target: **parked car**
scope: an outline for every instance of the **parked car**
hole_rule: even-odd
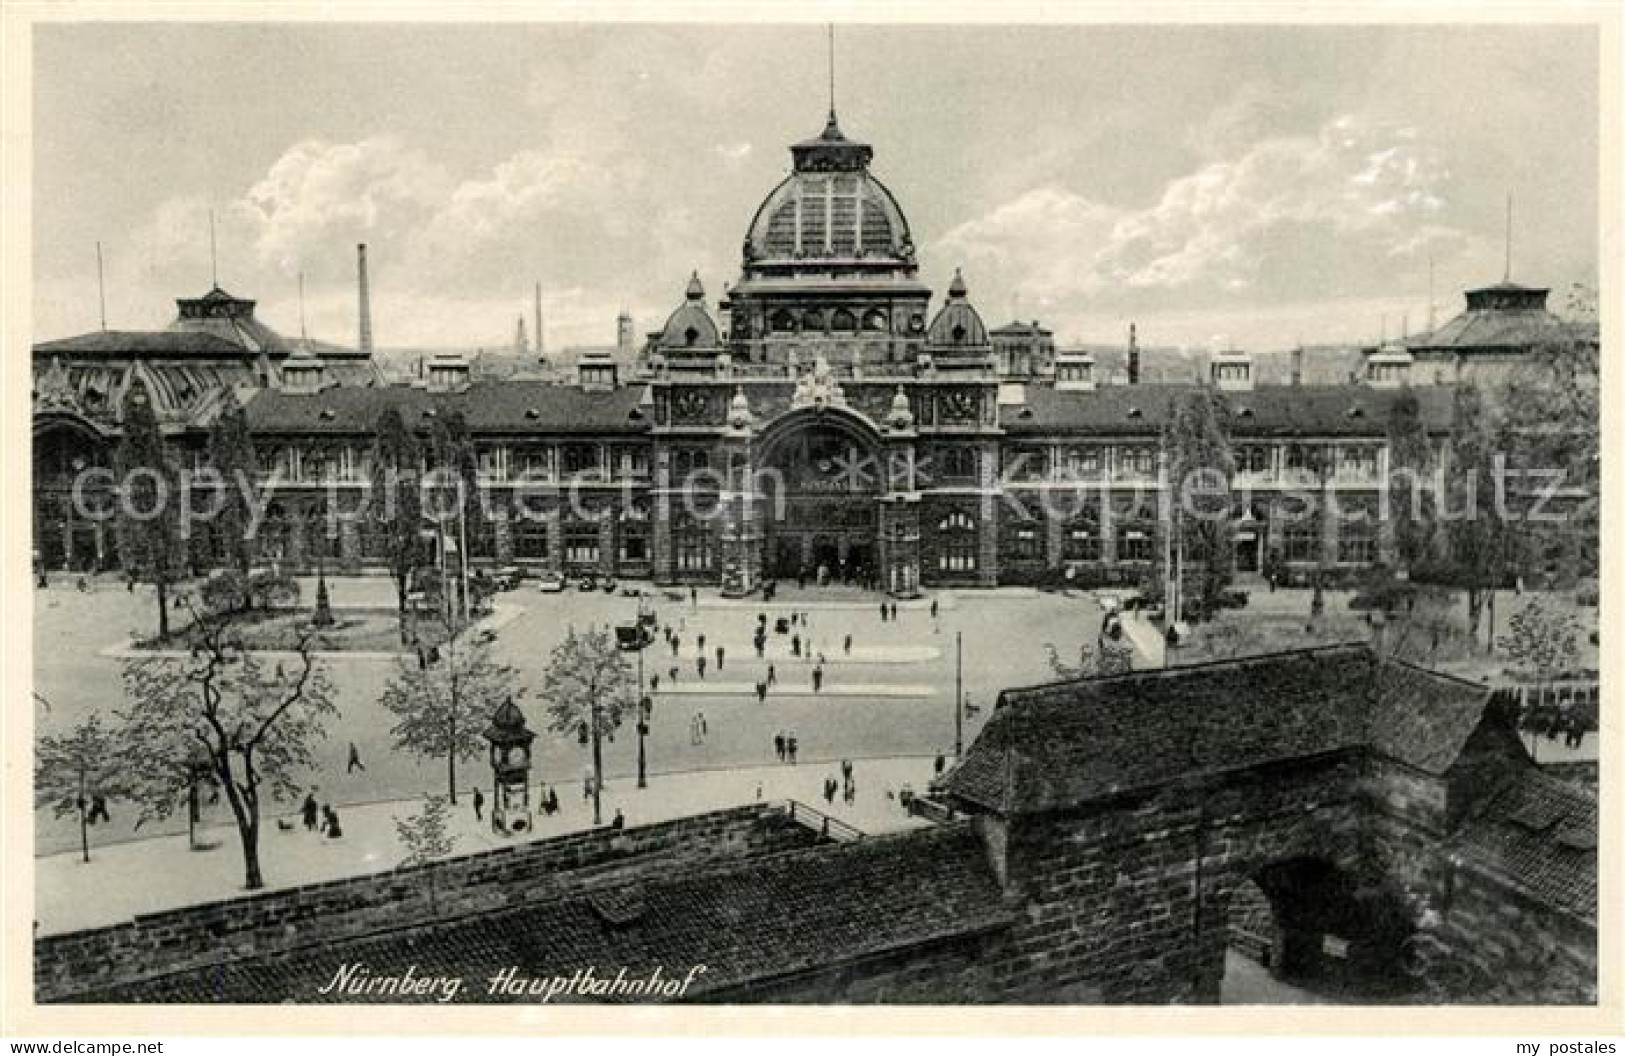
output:
[[[523,570],[518,566],[503,566],[496,570],[493,577],[497,591],[510,591],[516,589],[524,577]]]
[[[614,594],[617,586],[616,581],[612,578],[607,578],[601,581],[600,586],[604,593],[609,594]]]
[[[596,577],[589,573],[583,575],[578,582],[578,590],[581,592],[591,592],[598,589],[598,583]]]
[[[537,578],[537,590],[548,593],[558,593],[565,590],[567,586],[566,577],[561,573],[556,571],[544,571]]]

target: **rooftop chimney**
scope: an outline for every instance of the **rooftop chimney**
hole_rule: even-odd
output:
[[[370,296],[367,263],[367,248],[365,243],[358,245],[359,327],[358,345],[361,352],[369,356],[373,354],[373,345],[370,309]]]
[[[1290,359],[1291,381],[1292,387],[1301,386],[1302,382],[1304,353],[1302,346],[1298,345],[1292,350]]]
[[[516,332],[514,346],[514,352],[521,356],[529,353],[529,343],[526,333],[525,321],[522,314],[517,317]]]
[[[1135,323],[1131,323],[1129,328],[1128,351],[1127,380],[1129,385],[1137,385],[1140,381],[1140,354],[1137,343],[1137,332]]]

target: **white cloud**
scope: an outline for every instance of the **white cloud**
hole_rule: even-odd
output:
[[[1392,258],[1461,240],[1461,233],[1438,219],[1446,199],[1448,171],[1405,130],[1344,115],[1326,123],[1316,136],[1264,138],[1230,159],[1209,162],[1167,183],[1155,203],[1139,209],[1118,207],[1056,185],[1037,187],[981,217],[953,228],[930,251],[933,255],[1018,284],[1024,298],[1065,306],[1086,298],[1112,303],[1140,294],[1199,300],[1260,287],[1289,288],[1307,274],[1365,285],[1384,276]]]

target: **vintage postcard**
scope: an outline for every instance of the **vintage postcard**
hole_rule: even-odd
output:
[[[603,1006],[650,1005],[729,1031],[694,1006],[873,1006],[869,1029],[1154,1027],[1170,1004],[1254,1019],[1381,1005],[1458,1028],[1536,1005],[1546,1024],[1619,1029],[1601,806],[1617,724],[1601,648],[1604,335],[1618,330],[1620,10],[1606,5],[1317,19],[1309,9],[1139,22],[1126,12],[800,10],[791,22],[740,9],[368,9],[18,6],[6,12],[7,258],[6,296],[8,623],[17,636],[6,712],[8,1032],[470,1029],[557,1022],[613,1030]],[[1021,1027],[1002,1006],[1046,1006]]]

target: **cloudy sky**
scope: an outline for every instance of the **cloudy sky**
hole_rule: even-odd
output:
[[[285,333],[298,333],[297,274],[304,272],[310,335],[354,343],[354,244],[370,243],[376,341],[382,346],[505,346],[541,279],[550,346],[612,342],[617,310],[632,310],[640,331],[657,327],[697,269],[713,297],[737,275],[740,244],[755,208],[789,168],[787,144],[820,131],[826,107],[825,30],[820,26],[98,26],[42,26],[35,31],[35,338],[61,337],[97,326],[95,241],[104,243],[110,327],[162,327],[174,300],[209,288],[208,211],[217,213],[219,284],[260,301],[263,318]],[[923,279],[940,291],[958,265],[989,322],[1039,317],[1066,339],[1118,341],[1132,319],[1147,343],[1206,345],[1219,335],[1251,348],[1369,338],[1425,321],[1431,255],[1441,322],[1459,307],[1461,288],[1501,279],[1506,194],[1514,195],[1513,278],[1559,290],[1596,279],[1598,44],[1589,28],[851,27],[838,30],[838,107],[845,132],[875,145],[874,170],[900,199],[920,251]]]

